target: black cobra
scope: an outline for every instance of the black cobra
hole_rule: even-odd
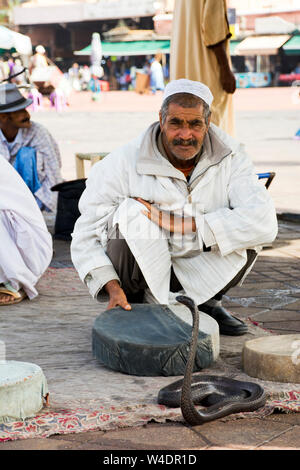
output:
[[[194,362],[197,348],[199,325],[199,313],[195,304],[191,298],[184,296],[178,296],[177,300],[189,308],[193,317],[193,328],[191,340],[184,378],[173,383],[161,389],[158,395],[158,403],[171,407],[181,407],[182,414],[185,420],[191,425],[197,425],[235,413],[256,410],[264,405],[266,401],[266,396],[262,387],[258,384],[250,382],[240,381],[220,376],[202,375],[193,375]],[[198,410],[194,405],[201,405]]]

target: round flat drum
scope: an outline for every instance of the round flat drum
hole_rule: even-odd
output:
[[[41,368],[35,364],[15,361],[0,361],[0,423],[6,421],[23,419],[34,416],[43,406],[43,399],[47,394],[47,382]]]
[[[257,338],[246,342],[243,349],[243,370],[250,376],[270,381],[289,383],[300,383],[300,334],[291,334],[289,335],[278,335],[274,336]]]
[[[105,365],[111,369],[132,375],[145,376],[168,376],[184,374],[192,330],[192,326],[175,315],[168,306],[153,304],[132,304],[132,311],[126,311],[119,307],[110,310],[103,313],[96,318],[93,329],[92,341],[93,355]],[[196,355],[194,371],[198,371],[211,365],[216,358],[216,347],[213,343],[211,335],[199,331],[197,354]]]

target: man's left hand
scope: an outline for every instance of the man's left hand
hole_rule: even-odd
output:
[[[148,219],[155,223],[161,228],[172,233],[177,233],[186,234],[191,233],[196,231],[195,221],[193,217],[182,217],[174,215],[174,213],[160,210],[152,204],[140,198],[135,198],[148,209],[141,212],[146,215]]]

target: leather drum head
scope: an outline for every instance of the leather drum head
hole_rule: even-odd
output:
[[[116,371],[132,375],[145,376],[171,376],[184,375],[185,368],[192,331],[192,326],[179,318],[165,305],[151,304],[132,304],[132,311],[126,311],[119,307],[106,311],[97,317],[94,324],[92,335],[92,346],[94,356],[106,366]],[[210,366],[214,360],[211,337],[203,332],[199,331],[197,352],[195,360],[194,372]]]

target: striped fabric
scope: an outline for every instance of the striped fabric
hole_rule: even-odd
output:
[[[37,166],[37,171],[39,179],[42,185],[33,195],[40,200],[44,206],[51,211],[55,211],[57,202],[57,192],[52,192],[51,187],[62,181],[60,172],[61,164],[61,157],[57,143],[47,129],[39,123],[31,122],[31,127],[27,128],[19,129],[17,136],[13,142],[8,142],[0,130],[0,154],[13,165],[15,160],[16,155],[19,149],[23,147],[31,147],[36,150]]]

